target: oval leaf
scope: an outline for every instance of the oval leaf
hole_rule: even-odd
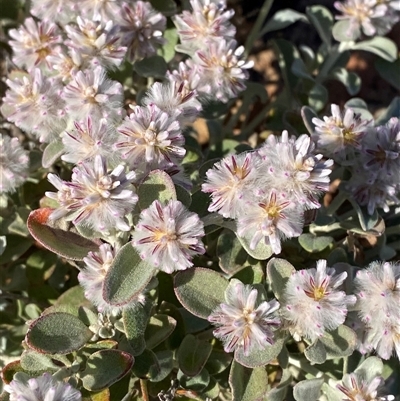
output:
[[[147,349],[151,350],[168,338],[170,334],[174,331],[177,323],[175,319],[170,316],[163,314],[157,314],[152,316],[150,320],[146,329],[145,336]]]
[[[134,362],[134,357],[125,352],[117,350],[101,350],[90,355],[87,361],[86,369],[80,374],[84,388],[90,391],[99,391],[110,386],[114,383],[118,381],[128,373]]]
[[[257,245],[255,249],[251,249],[250,247],[250,243],[252,238],[252,235],[246,235],[242,237],[241,237],[237,235],[237,237],[243,247],[249,255],[255,259],[260,260],[265,260],[267,259],[273,254],[272,249],[270,246],[265,244],[264,241],[260,241]]]
[[[103,286],[103,297],[106,302],[117,306],[126,304],[133,300],[146,286],[150,281],[155,271],[155,268],[142,260],[136,250],[131,243],[128,243],[120,249],[115,258],[106,275]]]
[[[57,160],[58,158],[62,156],[65,151],[64,148],[63,142],[60,140],[55,140],[57,141],[50,142],[46,147],[43,152],[42,161],[42,165],[44,168],[48,168],[52,166]]]
[[[174,277],[174,287],[176,296],[185,308],[194,315],[206,319],[220,304],[225,302],[224,294],[229,282],[218,273],[209,269],[201,268],[192,268],[188,270],[180,272]]]
[[[294,388],[293,394],[296,401],[316,401],[319,399],[321,392],[321,388],[324,381],[322,378],[312,379],[304,380],[296,384]]]
[[[157,56],[152,56],[136,62],[133,66],[134,69],[140,76],[147,77],[164,78],[168,69],[167,63],[165,61],[163,57],[155,55]]]
[[[212,347],[210,343],[205,341],[198,340],[195,336],[189,334],[183,339],[182,343],[178,349],[177,356],[179,367],[186,376],[195,376],[200,373],[212,351]]]
[[[349,327],[344,325],[340,325],[335,331],[327,332],[318,340],[324,345],[328,358],[335,358],[349,356],[352,354],[356,347],[357,343],[357,336],[355,332]]]
[[[301,234],[298,240],[303,249],[311,253],[315,253],[320,252],[326,248],[331,244],[334,242],[334,238],[329,236],[316,236],[312,234],[308,233],[304,233],[306,234]]]
[[[294,267],[284,259],[274,258],[268,262],[267,267],[267,272],[268,278],[271,284],[272,290],[278,300],[282,298],[286,284],[290,276],[296,271]]]
[[[29,328],[26,337],[26,342],[30,347],[39,352],[51,354],[66,354],[79,349],[85,345],[94,334],[83,323],[79,318],[70,314],[62,312],[56,312],[43,315],[32,323]]]
[[[27,222],[27,226],[30,233],[41,245],[60,256],[74,260],[82,260],[91,251],[97,251],[99,247],[96,243],[77,234],[72,232],[62,230],[51,226],[47,224],[49,215],[52,213],[53,209],[47,208],[43,208],[32,211],[29,215]]]
[[[163,171],[159,170],[151,171],[147,177],[138,188],[139,205],[142,210],[147,208],[154,202],[152,201],[158,200],[162,203],[166,203],[170,200],[177,200],[177,196],[176,192],[175,187],[171,178],[168,174]]]
[[[373,53],[377,55],[383,59],[393,63],[397,58],[397,54],[398,50],[396,44],[391,40],[385,37],[376,36],[370,40],[359,42],[353,45],[350,49],[357,50],[362,50],[367,51]]]
[[[225,229],[218,238],[217,245],[216,253],[218,257],[219,261],[219,265],[222,270],[230,276],[232,276],[244,268],[247,260],[248,254],[243,248],[240,242],[235,235],[231,230]]]

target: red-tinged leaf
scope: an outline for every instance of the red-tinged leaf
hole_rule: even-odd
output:
[[[1,371],[1,378],[5,384],[9,384],[13,379],[14,374],[18,372],[23,372],[24,370],[21,366],[20,360],[16,360],[7,364]]]
[[[91,251],[97,251],[99,247],[96,243],[77,234],[72,232],[63,230],[59,228],[51,226],[49,221],[49,217],[53,210],[49,208],[41,208],[31,212],[28,218],[27,226],[30,233],[41,245],[60,256],[74,260],[82,260]]]

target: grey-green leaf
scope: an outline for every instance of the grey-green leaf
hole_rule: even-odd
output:
[[[178,350],[177,354],[177,358],[179,367],[186,376],[195,376],[200,373],[202,369],[207,361],[212,349],[211,343],[205,341],[199,340],[194,336],[188,333],[183,340]]]
[[[146,344],[147,349],[152,349],[168,338],[170,334],[174,331],[177,323],[175,319],[170,316],[163,314],[156,314],[150,318],[145,334]]]
[[[218,273],[212,270],[203,268],[192,268],[178,273],[174,279],[174,288],[176,296],[185,308],[190,312],[196,316],[206,319],[220,304],[225,302],[224,294],[229,282]]]
[[[293,394],[296,401],[316,401],[319,399],[321,392],[321,388],[324,381],[322,378],[312,379],[304,380],[296,384],[294,388]]]
[[[391,40],[385,37],[374,36],[374,38],[354,44],[350,49],[357,50],[362,50],[367,51],[373,53],[377,55],[383,59],[393,63],[397,58],[397,54],[398,50],[396,44]]]
[[[128,303],[140,294],[153,277],[156,268],[142,260],[136,250],[131,243],[128,243],[120,249],[106,275],[103,286],[103,297],[105,301],[113,305],[123,305]]]
[[[168,69],[168,66],[166,62],[163,57],[156,55],[157,56],[152,56],[141,60],[136,62],[133,66],[134,69],[140,76],[147,77],[164,78]]]
[[[46,147],[43,152],[42,159],[42,165],[44,168],[48,168],[52,166],[63,154],[65,152],[63,143],[60,139],[49,143]]]
[[[314,5],[312,6],[306,7],[306,13],[309,20],[313,24],[322,40],[328,47],[331,45],[331,38],[332,34],[331,33],[334,19],[330,11],[325,7],[321,5]]]
[[[295,272],[295,268],[288,262],[286,260],[277,258],[273,258],[268,262],[267,267],[267,272],[268,278],[271,284],[272,290],[279,301],[283,296],[285,287],[287,282],[291,275]]]
[[[233,361],[229,377],[229,382],[232,392],[232,401],[254,401],[262,399],[268,390],[268,374],[264,366],[253,369],[247,368],[235,361]]]
[[[241,244],[248,254],[255,259],[260,260],[265,260],[267,259],[273,254],[272,249],[268,244],[267,246],[263,240],[261,240],[254,249],[250,249],[250,245],[252,237],[252,233],[247,234],[247,232],[243,237],[237,236]]]
[[[87,361],[86,369],[80,374],[84,388],[90,391],[99,391],[110,386],[118,381],[128,373],[134,362],[134,358],[128,353],[118,350],[113,350],[101,350],[90,355]]]
[[[323,344],[320,340],[316,340],[315,342],[305,349],[304,353],[307,359],[314,364],[321,364],[325,362],[327,358],[327,353],[325,348]]]
[[[298,21],[307,22],[308,21],[305,15],[294,10],[290,9],[284,9],[276,12],[267,22],[261,30],[259,35],[260,37],[269,32],[283,29]]]
[[[301,234],[298,240],[303,249],[311,253],[316,253],[322,251],[334,242],[334,238],[329,236],[316,236],[312,234],[308,233],[303,233],[305,234]]]
[[[324,345],[328,358],[334,358],[348,356],[352,354],[356,347],[357,343],[357,336],[355,332],[350,328],[344,325],[340,325],[338,328],[330,332],[326,332],[323,337],[318,340]]]
[[[43,315],[32,323],[29,328],[26,337],[27,344],[33,349],[39,352],[51,354],[66,354],[79,349],[85,345],[94,334],[83,323],[79,318],[70,314],[62,312],[56,312]]]

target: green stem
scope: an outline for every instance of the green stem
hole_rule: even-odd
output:
[[[349,362],[348,357],[344,357],[343,360],[343,376],[348,373],[348,366]]]
[[[249,54],[252,48],[255,41],[258,37],[263,24],[267,16],[274,1],[275,0],[265,0],[265,1],[259,13],[256,21],[245,44],[245,54]]]

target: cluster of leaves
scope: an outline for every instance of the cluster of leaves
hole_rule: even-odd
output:
[[[59,161],[60,150],[52,143],[43,151],[35,147],[30,152],[30,179],[13,195],[0,197],[0,252],[2,264],[0,283],[0,322],[2,378],[6,385],[22,371],[32,377],[48,372],[79,387],[86,401],[109,401],[186,399],[252,401],[261,399],[311,401],[323,396],[330,401],[342,400],[343,396],[334,386],[347,371],[363,371],[366,379],[381,375],[389,379],[389,393],[399,395],[399,361],[393,357],[383,365],[379,358],[363,356],[355,351],[357,339],[353,330],[343,325],[311,344],[294,341],[289,335],[276,338],[273,346],[245,355],[238,350],[233,354],[224,353],[222,344],[213,337],[213,328],[206,318],[225,300],[224,294],[230,283],[237,279],[258,289],[265,299],[281,298],[287,280],[294,271],[313,265],[317,259],[327,259],[329,267],[340,262],[346,264],[348,271],[377,259],[390,260],[397,257],[400,246],[400,214],[398,206],[391,207],[389,213],[368,215],[340,186],[317,212],[299,238],[285,242],[280,258],[272,258],[271,248],[262,244],[250,250],[249,239],[237,236],[231,222],[207,213],[210,198],[199,189],[207,170],[218,160],[226,155],[252,149],[246,141],[260,125],[266,130],[277,131],[288,128],[293,134],[314,133],[313,118],[324,111],[330,100],[326,83],[332,79],[343,83],[351,97],[358,93],[362,83],[358,74],[345,69],[352,51],[361,50],[375,54],[375,69],[395,88],[400,89],[398,49],[390,39],[381,37],[356,42],[344,34],[343,20],[334,24],[334,17],[328,9],[319,5],[307,7],[305,15],[288,9],[279,11],[263,23],[272,1],[266,1],[247,45],[259,35],[281,30],[299,21],[311,24],[319,34],[322,43],[316,52],[304,44],[298,48],[285,39],[273,39],[270,43],[277,57],[283,82],[282,90],[276,99],[269,99],[262,84],[249,82],[238,103],[236,99],[227,104],[211,103],[204,105],[203,116],[211,137],[206,147],[198,143],[194,127],[186,133],[186,154],[183,164],[194,185],[191,193],[175,184],[166,173],[155,169],[138,188],[140,211],[146,208],[155,200],[178,200],[201,217],[205,225],[207,254],[194,258],[195,267],[171,276],[161,272],[141,259],[129,242],[120,249],[106,275],[103,298],[112,305],[126,305],[146,288],[150,288],[144,305],[124,310],[121,316],[103,321],[78,284],[76,267],[90,251],[96,251],[101,243],[94,233],[78,230],[62,218],[55,224],[47,220],[54,204],[42,194],[51,188],[45,177],[50,168],[66,177],[70,173],[66,164]],[[165,33],[169,41],[157,56],[142,60],[111,74],[128,89],[143,83],[142,93],[150,79],[163,77],[175,54],[176,30],[171,26]],[[400,117],[400,98],[396,98],[378,117],[376,123],[383,124],[392,116]],[[374,118],[361,98],[353,98],[345,104],[366,117]],[[152,1],[152,5],[168,16],[177,12],[174,1]],[[334,179],[345,181],[347,172],[344,167],[334,171]],[[255,116],[250,113],[261,105],[262,109]],[[7,400],[7,393],[2,393],[0,400]],[[232,134],[234,128],[240,128],[237,135]],[[140,88],[133,91],[140,97]]]

